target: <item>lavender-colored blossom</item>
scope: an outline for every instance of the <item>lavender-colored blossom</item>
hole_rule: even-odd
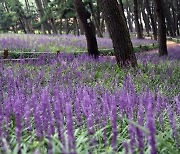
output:
[[[144,135],[142,131],[143,130],[141,130],[138,128],[136,128],[137,132],[137,137],[139,149],[140,153],[143,154],[144,152],[143,153],[144,149]],[[141,98],[138,100],[140,100],[138,112],[138,124],[142,126],[144,126],[144,118],[145,114],[143,104]]]
[[[117,149],[117,143],[118,129],[117,131],[118,127],[117,129],[118,122],[117,119],[118,121],[117,109],[117,105],[115,100],[115,96],[112,96],[111,103],[112,104],[111,107],[112,105],[111,110],[112,114],[111,112],[112,122],[112,130],[113,134],[112,139],[112,146],[114,151],[118,150]]]
[[[149,143],[151,147],[151,154],[156,154],[157,152],[156,141],[156,137],[155,139],[156,135],[156,128],[155,121],[153,113],[153,101],[155,101],[151,98],[154,98],[150,95],[148,99],[148,103],[147,114],[147,128],[148,128],[150,133],[149,136]]]
[[[66,114],[67,126],[68,138],[69,148],[70,152],[72,149],[74,154],[76,150],[75,140],[74,133],[74,128],[73,124],[74,126],[72,116],[73,116],[72,113],[72,106],[71,101],[67,102],[66,103]]]
[[[172,107],[169,105],[168,109],[169,119],[172,129],[173,133],[173,136],[176,142],[177,147],[179,148],[180,147],[179,138],[178,131],[176,125],[176,121],[174,113],[172,110]]]
[[[123,142],[123,146],[125,150],[125,154],[129,154],[129,146],[127,142]]]
[[[133,126],[133,124],[129,124],[129,128],[130,142],[130,149],[132,154],[135,154],[136,138],[136,128],[137,127]],[[130,112],[129,114],[129,118],[132,122],[133,120],[133,115],[132,111],[128,111]]]
[[[176,106],[177,110],[177,114],[180,116],[180,93],[179,95],[175,97]]]

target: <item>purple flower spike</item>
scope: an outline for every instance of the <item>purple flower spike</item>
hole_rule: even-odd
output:
[[[180,148],[180,143],[178,142],[179,140],[177,127],[176,129],[176,122],[174,112],[172,110],[171,106],[169,106],[168,109],[169,118],[173,133],[173,136],[176,142],[178,148],[179,146]]]
[[[69,151],[70,149],[69,153],[72,149],[74,154],[75,152],[76,154],[76,147],[74,133],[73,120],[72,109],[72,105],[71,101],[67,102],[66,103],[66,112],[67,126],[68,137],[69,143]]]
[[[140,154],[143,154],[144,152],[143,153],[144,149],[144,136],[142,130],[141,131],[138,127],[137,130],[137,139],[139,144],[139,148]],[[142,100],[142,98],[139,105],[138,116],[138,124],[142,126],[144,126],[144,115],[145,117],[144,112],[144,108],[142,102],[143,104]]]
[[[125,150],[125,154],[129,154],[129,146],[127,142],[125,142],[124,141],[123,146]]]
[[[112,96],[111,102],[112,106],[111,108],[112,108],[111,110],[112,114],[111,113],[112,121],[112,132],[113,130],[112,144],[113,150],[116,151],[117,149],[117,137],[118,133],[117,126],[117,117],[118,119],[117,112],[117,105],[115,100],[115,96]]]
[[[156,134],[156,130],[155,121],[153,113],[153,108],[152,104],[153,105],[152,103],[154,102],[151,102],[156,100],[151,99],[151,96],[149,96],[148,101],[147,116],[147,128],[148,128],[150,132],[149,137],[149,143],[151,147],[151,154],[157,154],[156,139],[155,140]]]

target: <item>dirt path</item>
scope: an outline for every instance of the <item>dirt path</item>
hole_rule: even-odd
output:
[[[176,46],[180,46],[180,44],[177,43],[172,41],[167,41],[167,46],[168,48]],[[158,50],[156,49],[154,50],[153,50],[142,52],[145,54],[149,54],[158,53]]]
[[[172,41],[167,41],[167,46],[169,47],[176,46],[180,46],[180,44],[177,43]]]

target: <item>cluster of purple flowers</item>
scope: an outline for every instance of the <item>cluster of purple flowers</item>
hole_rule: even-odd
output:
[[[45,137],[51,141],[52,136],[56,134],[64,146],[66,145],[66,132],[68,137],[68,148],[61,149],[66,153],[76,153],[76,137],[74,133],[77,128],[81,130],[87,129],[89,142],[93,146],[98,145],[97,139],[94,135],[98,130],[103,129],[103,136],[104,146],[111,145],[114,151],[121,151],[123,144],[126,152],[127,151],[144,153],[147,145],[150,145],[152,154],[158,153],[156,137],[158,131],[155,123],[159,123],[162,131],[164,127],[164,118],[163,113],[169,113],[169,119],[173,134],[174,142],[179,146],[179,141],[178,130],[176,122],[176,117],[180,116],[180,104],[179,97],[174,98],[173,106],[170,105],[170,100],[163,95],[160,91],[153,92],[144,86],[146,91],[138,92],[134,84],[134,78],[129,74],[126,75],[122,86],[120,89],[118,80],[113,81],[114,85],[108,88],[104,81],[112,75],[119,77],[115,74],[116,60],[109,57],[100,57],[99,60],[94,60],[87,56],[83,55],[76,57],[72,55],[64,54],[60,54],[59,57],[39,57],[39,60],[35,62],[33,61],[27,63],[22,60],[20,63],[10,64],[0,63],[0,136],[10,142],[11,129],[15,126],[17,141],[20,145],[23,132],[26,129],[30,135],[34,130],[39,140]],[[122,132],[121,126],[124,120],[128,128],[128,134],[126,138],[128,142],[118,140]],[[112,73],[107,74],[105,73],[109,66]],[[100,67],[104,73],[100,74],[97,71]],[[107,125],[111,125],[111,129],[106,129]]]
[[[48,35],[40,35],[30,34],[26,35],[20,34],[1,34],[0,37],[0,50],[2,50],[5,48],[9,48],[10,50],[27,51],[47,52],[49,52],[53,50],[59,50],[67,52],[69,52],[69,49],[78,49],[85,50],[87,46],[85,37],[83,36],[65,35],[58,35],[54,36]],[[113,48],[112,42],[111,39],[107,38],[97,38],[99,48],[104,49],[109,49]],[[141,45],[156,43],[156,41],[148,39],[132,39],[132,40],[134,46]]]

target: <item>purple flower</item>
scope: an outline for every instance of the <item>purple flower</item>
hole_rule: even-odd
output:
[[[127,142],[123,142],[123,146],[125,150],[125,154],[129,154],[129,146]]]
[[[155,100],[151,98],[154,98],[150,95],[148,99],[147,115],[147,128],[148,128],[150,132],[149,137],[149,143],[151,147],[151,154],[156,154],[157,152],[156,141],[155,136],[156,138],[156,128],[155,121],[153,113],[154,113],[153,110],[153,101],[155,101]]]
[[[172,107],[169,105],[168,109],[169,119],[172,129],[173,133],[173,136],[176,142],[177,147],[179,148],[180,146],[179,140],[178,131],[176,127],[176,122],[174,112],[172,111]]]
[[[145,153],[143,152],[144,150],[144,136],[142,130],[141,131],[138,127],[136,130],[137,130],[137,138],[139,146],[139,150],[141,154]],[[138,124],[142,126],[144,126],[144,117],[145,115],[143,105],[141,97],[139,100],[140,101],[138,113]]]
[[[112,125],[112,130],[113,134],[112,139],[112,146],[114,151],[118,150],[117,149],[117,137],[118,133],[117,126],[117,117],[118,119],[117,112],[117,105],[115,100],[115,96],[112,96],[111,103],[111,111]]]
[[[66,114],[67,126],[68,138],[69,148],[70,152],[72,149],[74,154],[76,150],[75,140],[74,133],[73,120],[72,109],[72,105],[71,101],[67,102],[66,103]]]

